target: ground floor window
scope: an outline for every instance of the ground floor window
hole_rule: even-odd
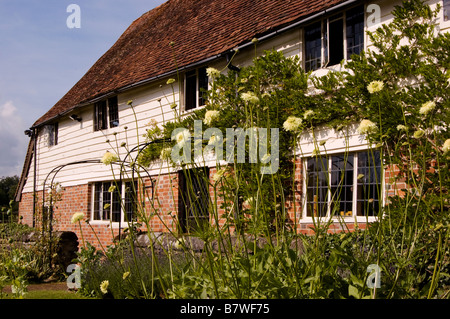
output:
[[[108,182],[99,182],[92,184],[92,191],[93,195],[92,206],[92,220],[97,221],[125,222],[134,220],[136,208],[136,203],[137,183],[127,182],[110,181]]]
[[[209,186],[208,182],[209,178],[209,168],[203,167],[205,168],[200,168],[184,170],[179,171],[178,177],[179,181],[179,196],[178,200],[179,212],[179,217],[180,227],[182,232],[194,232],[202,229],[205,225],[209,223]]]
[[[317,156],[304,159],[305,175],[304,189],[306,196],[306,201],[303,214],[307,217],[348,216],[376,216],[380,207],[382,190],[381,189],[382,183],[380,152],[367,150],[362,152],[335,154],[328,156]]]

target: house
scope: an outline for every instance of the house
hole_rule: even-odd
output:
[[[45,202],[55,190],[49,192],[50,186],[60,185],[56,192],[60,197],[52,211],[55,229],[79,232],[78,225],[70,223],[73,213],[82,212],[89,220],[89,225],[83,224],[83,234],[86,240],[96,244],[97,238],[106,245],[127,226],[126,220],[132,213],[133,205],[126,190],[132,186],[127,179],[117,185],[113,182],[118,172],[98,162],[106,151],[125,142],[130,149],[142,142],[147,124],[152,120],[161,123],[173,119],[170,96],[180,103],[180,111],[184,114],[203,105],[201,89],[209,87],[206,66],[221,70],[234,69],[250,64],[255,53],[252,39],[258,39],[257,54],[269,49],[275,49],[287,56],[300,55],[306,70],[321,73],[340,68],[339,61],[371,46],[364,31],[375,29],[392,18],[390,12],[400,1],[312,0],[273,0],[257,1],[235,0],[170,0],[135,20],[117,41],[62,98],[27,131],[30,141],[16,197],[22,222],[31,225],[39,223],[40,213],[48,208]],[[365,211],[357,192],[352,191],[358,188],[355,170],[380,177],[372,189],[383,187],[386,194],[389,190],[381,174],[379,158],[375,163],[375,169],[369,163],[365,152],[369,145],[353,128],[348,147],[352,163],[352,179],[345,181],[347,191],[342,212],[350,227],[355,223],[362,225],[374,219],[373,213]],[[146,180],[146,187],[158,189],[159,217],[152,219],[150,226],[155,233],[165,231],[167,226],[175,231],[174,221],[186,222],[188,207],[178,204],[178,197],[186,181],[181,174],[175,182],[173,177],[178,175],[169,168],[159,166],[148,170],[148,176],[160,176],[154,186],[151,177]],[[305,134],[301,140],[303,170],[298,171],[301,181],[322,171],[310,158],[315,148]],[[325,130],[323,134],[329,154],[341,154],[344,150],[344,142],[337,131]],[[313,212],[299,202],[295,211],[289,213],[299,219],[299,231],[307,232],[312,223]],[[317,204],[314,209],[328,205],[325,197],[302,183],[303,193]],[[430,0],[431,5],[444,4],[440,21],[442,31],[449,28],[449,1]],[[124,205],[108,191],[112,185],[119,188]],[[166,84],[169,78],[177,78],[177,84],[173,93]],[[328,166],[339,165],[339,155],[328,159]],[[376,205],[382,205],[383,199],[375,197]],[[216,169],[212,166],[208,168],[210,176]],[[341,226],[336,222],[333,227],[338,232]],[[133,100],[133,110],[128,104]],[[197,182],[199,190],[204,186]]]

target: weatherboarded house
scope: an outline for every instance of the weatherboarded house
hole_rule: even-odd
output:
[[[79,232],[78,225],[70,223],[74,213],[81,212],[90,220],[90,225],[82,223],[84,238],[94,244],[98,241],[92,229],[105,246],[128,225],[124,222],[132,206],[116,207],[112,204],[107,212],[103,205],[108,202],[107,193],[115,177],[110,167],[97,162],[110,147],[105,141],[128,142],[130,149],[142,140],[148,123],[153,120],[160,123],[174,118],[170,108],[172,92],[166,83],[169,78],[177,78],[174,95],[183,114],[202,106],[198,91],[209,84],[204,68],[211,67],[224,71],[251,64],[256,51],[251,39],[258,38],[257,55],[274,48],[287,56],[299,55],[305,68],[321,74],[340,67],[341,60],[370,47],[365,31],[372,31],[392,18],[391,11],[400,1],[292,0],[267,0],[259,1],[237,0],[169,0],[135,20],[117,41],[60,100],[29,129],[30,141],[16,198],[20,203],[19,211],[23,223],[35,225],[40,201],[48,192],[48,187],[56,182],[64,189],[53,213],[55,229]],[[177,179],[177,172],[170,168],[157,165],[148,168],[150,176],[160,176],[155,187],[162,219],[154,218],[151,231],[161,232],[166,230],[163,222],[174,230],[174,219],[185,219],[178,201],[181,181]],[[355,168],[367,172],[365,153],[369,145],[356,131],[354,127],[350,127],[349,145],[338,132],[327,129],[320,132],[321,140],[326,141],[328,154],[340,154],[347,148],[353,158]],[[352,191],[341,213],[351,229],[356,221],[361,226],[375,218],[372,213],[363,211],[357,192]],[[306,185],[300,184],[298,203],[289,207],[290,217],[299,220],[298,232],[308,232],[312,223],[311,213],[302,204],[302,194],[309,194]],[[309,135],[305,134],[302,138],[302,157],[298,159],[297,180],[305,180],[312,163],[308,161],[314,149]],[[384,174],[378,186],[387,196],[405,185],[388,185],[390,171]],[[442,10],[440,21],[442,30],[449,29],[450,23]],[[356,172],[347,183],[349,189],[357,189]],[[121,194],[127,202],[127,181],[123,181]],[[338,232],[342,226],[337,221],[330,229]],[[127,103],[132,100],[137,119]],[[208,169],[211,177],[216,170],[213,165]],[[320,202],[320,194],[315,194],[314,200]],[[443,1],[428,1],[432,6]],[[375,198],[380,206],[384,198]]]

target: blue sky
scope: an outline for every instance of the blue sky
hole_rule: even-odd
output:
[[[0,0],[0,176],[20,175],[29,139],[23,132],[59,100],[114,43],[132,22],[146,12],[166,1],[163,0]],[[81,28],[68,28],[67,19],[74,12],[66,12],[69,4],[77,4],[80,8]]]

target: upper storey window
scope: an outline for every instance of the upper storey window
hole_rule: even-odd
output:
[[[189,110],[205,105],[206,99],[206,92],[205,92],[208,88],[208,78],[205,67],[190,71],[186,72],[185,76],[184,97],[184,107],[185,111]]]
[[[94,131],[105,130],[103,129],[111,128],[119,126],[118,103],[117,96],[111,98],[97,102],[94,106]]]
[[[310,25],[306,27],[304,31],[305,37],[305,71],[312,71],[324,67],[338,64],[345,59],[350,59],[352,54],[360,54],[364,47],[364,6],[358,6],[345,12],[334,15]]]

